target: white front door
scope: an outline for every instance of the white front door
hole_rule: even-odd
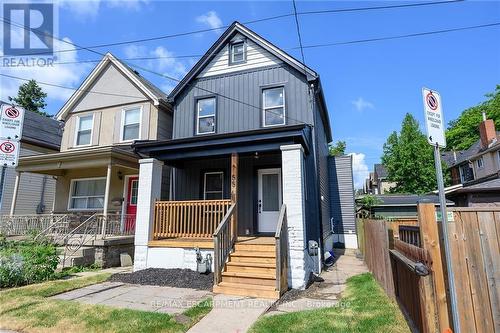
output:
[[[258,169],[258,231],[262,233],[272,233],[276,232],[277,222],[278,224],[279,213],[282,203],[281,171],[278,167],[271,169]]]

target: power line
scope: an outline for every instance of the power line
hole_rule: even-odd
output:
[[[377,10],[401,8],[417,7],[434,5],[451,4],[466,1],[464,0],[448,0],[444,1],[438,1],[418,3],[393,5],[351,8],[322,10],[301,12],[296,12],[272,16],[243,22],[242,24],[253,24],[268,21],[275,20],[298,15],[312,15],[334,13],[339,13],[363,11]],[[84,50],[107,47],[146,42],[179,37],[215,31],[219,31],[222,29],[227,29],[231,25],[225,25],[215,28],[210,28],[180,33],[145,38],[108,43],[99,44],[85,47],[80,46],[75,49],[70,49],[60,50],[53,52],[42,52],[34,54],[20,54],[20,56],[27,55],[38,55],[58,53],[67,52],[71,52],[79,50]]]

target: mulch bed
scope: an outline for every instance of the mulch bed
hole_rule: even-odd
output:
[[[164,286],[182,288],[189,288],[201,290],[212,290],[214,278],[213,273],[203,274],[187,269],[170,269],[151,268],[129,273],[119,273],[113,274],[108,281],[134,284]]]

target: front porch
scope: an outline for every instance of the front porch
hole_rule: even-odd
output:
[[[134,269],[138,270],[151,267],[197,269],[199,254],[205,260],[208,254],[213,260],[212,269],[214,273],[216,290],[234,293],[239,289],[244,291],[246,295],[266,295],[274,299],[289,287],[301,288],[305,283],[312,268],[307,249],[307,193],[313,193],[306,185],[312,158],[309,148],[309,128],[296,126],[292,128],[274,129],[242,134],[220,135],[211,137],[182,139],[158,143],[137,143],[135,149],[154,158],[140,160],[138,212]],[[162,181],[160,169],[165,164],[172,168],[170,191],[170,201],[158,200]]]

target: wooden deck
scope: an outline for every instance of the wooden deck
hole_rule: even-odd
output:
[[[214,249],[214,243],[212,238],[189,238],[185,237],[183,238],[169,238],[149,241],[148,246],[151,247],[183,248],[193,248],[197,247],[201,249]],[[275,245],[275,241],[274,237],[266,237],[248,236],[243,237],[238,237],[237,244],[244,245]]]

